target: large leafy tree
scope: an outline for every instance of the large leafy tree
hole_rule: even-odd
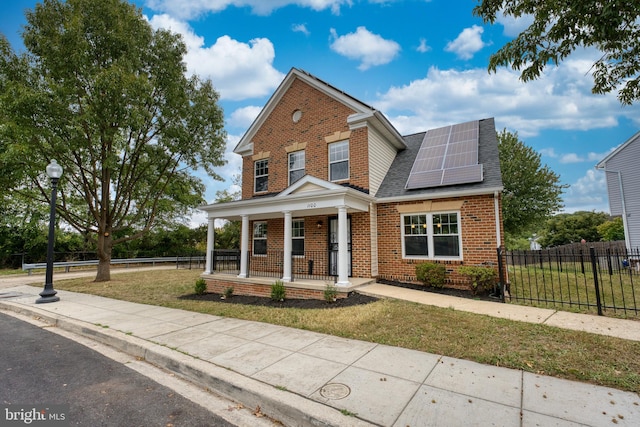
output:
[[[541,222],[557,211],[562,207],[561,193],[566,186],[559,183],[559,176],[546,165],[541,164],[541,155],[519,140],[517,133],[512,133],[504,129],[498,136],[500,163],[504,188],[502,201],[503,217],[503,222],[505,233],[514,236],[528,229],[533,225]]]
[[[593,93],[602,94],[617,90],[619,99],[622,104],[631,104],[640,97],[640,8],[637,1],[617,0],[481,0],[474,10],[474,14],[480,17],[486,22],[495,23],[500,13],[517,18],[529,15],[533,17],[533,23],[514,39],[506,44],[490,57],[489,70],[494,71],[501,66],[510,66],[515,70],[521,70],[521,79],[525,81],[536,80],[548,64],[559,64],[579,47],[594,47],[603,53],[592,67],[594,80]]]
[[[544,247],[557,246],[566,244],[579,242],[583,239],[588,242],[593,242],[600,241],[601,237],[597,227],[606,222],[609,218],[608,214],[601,212],[578,211],[574,213],[566,213],[555,215],[548,220],[545,234],[539,242]]]
[[[50,159],[56,159],[65,170],[60,182],[57,209],[65,223],[96,240],[99,263],[96,281],[110,280],[109,266],[113,245],[140,237],[155,225],[169,224],[203,202],[204,186],[191,172],[199,167],[216,179],[215,168],[223,164],[224,144],[223,114],[218,102],[219,97],[210,81],[187,76],[183,60],[186,48],[179,35],[163,30],[153,30],[136,7],[123,0],[46,0],[26,13],[27,23],[22,34],[26,52],[16,55],[4,36],[0,35],[0,168],[11,198],[25,197],[42,204],[49,203],[49,184],[43,172]],[[120,230],[134,230],[125,234]]]

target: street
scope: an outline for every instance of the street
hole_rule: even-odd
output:
[[[141,374],[135,370],[147,370],[157,376],[173,377],[147,364],[133,360],[129,365],[143,365],[132,369],[83,345],[43,328],[0,312],[0,396],[3,407],[0,417],[0,425],[5,425],[4,409],[8,404],[23,405],[69,405],[69,413],[65,415],[69,425],[100,426],[221,426],[250,425],[263,420],[253,419],[249,410],[234,407],[231,401],[220,402],[220,398],[202,390],[190,390],[208,407],[218,408],[218,412],[229,412],[241,422],[231,423],[169,388]],[[175,378],[166,378],[162,381],[176,382]],[[38,426],[35,420],[31,425]]]

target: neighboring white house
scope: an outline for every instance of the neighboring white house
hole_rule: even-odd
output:
[[[605,172],[606,176],[607,187],[611,216],[622,216],[624,226],[626,245],[628,249],[640,249],[640,174],[638,170],[640,166],[640,132],[638,132],[597,164],[596,168]]]

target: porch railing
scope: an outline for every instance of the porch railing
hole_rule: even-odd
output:
[[[302,279],[336,281],[337,276],[330,274],[330,259],[329,250],[319,250],[317,251],[306,251],[297,254],[293,252],[291,261],[292,271],[292,280]],[[262,254],[247,253],[247,277],[265,277],[282,278],[284,273],[284,251],[268,251]],[[241,254],[240,250],[214,250],[212,254],[212,270],[219,273],[240,274]]]

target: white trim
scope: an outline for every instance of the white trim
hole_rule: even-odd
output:
[[[386,203],[390,203],[410,201],[432,200],[437,199],[459,197],[466,197],[482,195],[492,195],[496,192],[502,192],[505,188],[501,186],[500,187],[496,187],[473,190],[469,190],[447,191],[435,193],[421,193],[399,196],[377,198],[375,202],[379,204]]]

